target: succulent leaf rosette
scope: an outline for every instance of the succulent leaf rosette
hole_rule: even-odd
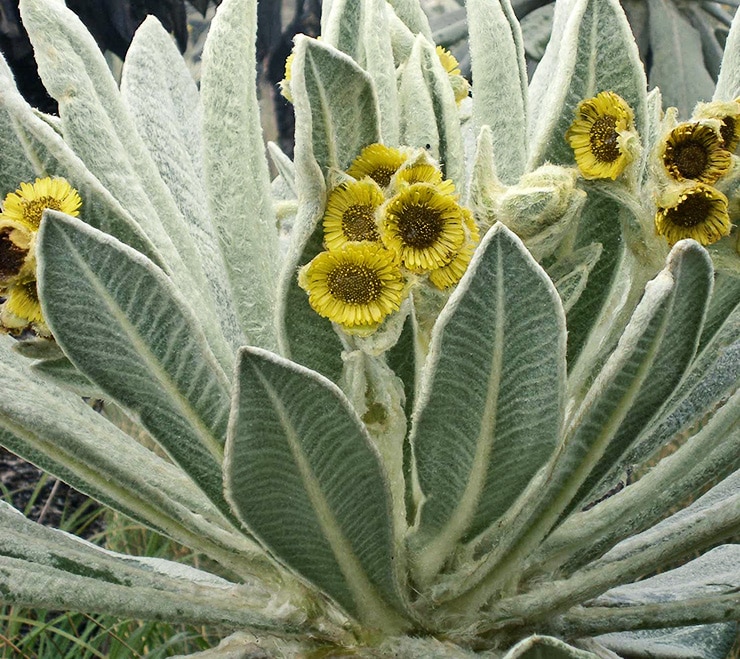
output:
[[[258,646],[270,657],[388,657],[724,657],[734,642],[740,610],[740,501],[740,256],[737,252],[740,19],[732,26],[714,96],[680,119],[648,85],[627,20],[617,0],[557,0],[550,43],[530,83],[527,79],[522,34],[508,0],[468,0],[472,89],[451,54],[435,46],[427,18],[416,0],[325,1],[320,40],[298,35],[280,89],[296,108],[295,158],[263,143],[255,78],[256,0],[222,0],[207,36],[199,88],[166,31],[151,17],[139,28],[117,84],[90,34],[59,0],[19,0],[44,84],[59,104],[60,117],[46,117],[25,104],[5,63],[0,62],[0,195],[0,374],[0,443],[110,507],[208,558],[209,570],[109,552],[32,521],[0,503],[0,600],[12,604],[216,626],[236,632],[208,655],[225,658]],[[103,400],[102,415],[86,401]]]

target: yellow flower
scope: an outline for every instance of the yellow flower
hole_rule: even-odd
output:
[[[429,273],[429,280],[437,289],[444,290],[458,283],[466,271],[475,250],[475,243],[469,240],[457,253],[450,263]]]
[[[406,157],[398,150],[378,143],[374,143],[364,148],[354,160],[348,169],[346,173],[358,180],[368,176],[372,179],[383,189],[388,186],[392,177],[405,161]]]
[[[27,226],[15,221],[0,217],[0,290],[24,276],[34,273],[35,258],[32,253],[32,247],[34,240],[33,232]]]
[[[36,280],[32,279],[24,282],[11,285],[4,294],[6,298],[0,310],[0,323],[4,328],[15,332],[19,332],[33,324],[39,329],[43,329],[40,333],[45,334],[45,326],[37,291]]]
[[[309,293],[309,304],[320,315],[340,324],[345,329],[373,330],[391,313],[399,309],[403,298],[405,286],[401,271],[390,253],[378,243],[348,243],[339,250],[322,252],[299,272],[299,285]]]
[[[694,112],[693,118],[698,120],[707,119],[717,119],[720,123],[719,133],[722,139],[724,148],[730,152],[734,152],[740,144],[740,98],[733,101],[716,101],[708,103],[699,103]]]
[[[468,96],[470,90],[470,86],[468,82],[462,75],[457,59],[446,49],[441,46],[436,46],[436,52],[443,67],[447,73],[455,95],[455,100],[458,104]]]
[[[423,183],[416,183],[403,190],[388,202],[381,223],[381,237],[384,243],[397,257],[406,268],[417,273],[427,272],[446,265],[453,259],[465,240],[465,213],[452,196],[439,192],[434,186]]]
[[[700,183],[692,183],[670,189],[662,199],[655,217],[656,232],[665,237],[671,246],[681,239],[691,238],[704,245],[712,244],[730,233],[731,225],[728,213],[728,201],[726,196],[711,186]]]
[[[428,163],[417,163],[400,169],[393,178],[393,189],[397,191],[415,183],[427,183],[435,186],[437,190],[443,194],[454,194],[455,190],[454,182],[447,180],[443,180],[441,171],[436,167]]]
[[[63,178],[51,178],[47,177],[42,179],[37,178],[33,184],[22,182],[20,188],[14,192],[8,193],[4,201],[0,218],[4,218],[18,222],[35,231],[39,227],[43,211],[48,208],[62,212],[72,216],[77,216],[82,202],[76,190]]]
[[[700,123],[683,123],[674,128],[664,140],[660,156],[668,173],[674,180],[683,181],[689,179],[709,184],[716,182],[721,176],[727,172],[731,164],[731,153],[724,148],[722,138],[712,126]]]
[[[576,110],[576,119],[567,131],[565,137],[574,152],[576,162],[583,177],[590,180],[608,178],[615,180],[623,171],[632,158],[625,148],[629,131],[634,131],[634,115],[632,110],[622,98],[613,92],[605,91],[592,98],[581,101]]]
[[[379,186],[371,179],[346,182],[333,189],[329,195],[327,206],[324,217],[324,230],[325,242],[327,249],[332,250],[338,249],[349,241],[365,241],[380,242],[380,237],[377,229],[376,212],[384,202],[385,198]]]

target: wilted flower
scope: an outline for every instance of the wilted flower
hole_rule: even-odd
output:
[[[577,166],[585,179],[616,179],[624,170],[632,158],[625,147],[629,132],[634,132],[634,114],[628,104],[618,95],[609,91],[605,91],[592,98],[581,101],[576,110],[576,119],[567,131],[565,136],[574,152]]]
[[[717,119],[720,123],[719,133],[722,139],[724,148],[730,152],[734,152],[740,143],[740,100],[733,101],[716,101],[709,103],[699,103],[694,111],[693,118],[698,120],[707,119]]]
[[[728,201],[726,196],[711,186],[700,183],[692,183],[669,190],[662,200],[655,217],[655,224],[657,232],[666,238],[670,246],[682,239],[691,238],[704,245],[712,244],[730,233],[731,225],[728,213]]]

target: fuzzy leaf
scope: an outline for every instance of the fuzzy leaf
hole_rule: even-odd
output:
[[[299,633],[305,617],[296,607],[280,609],[276,606],[274,590],[254,581],[247,585],[237,585],[208,573],[162,559],[140,558],[108,551],[57,530],[47,528],[26,519],[5,502],[0,502],[0,589],[5,603],[51,609],[69,609],[128,617],[200,624],[221,624],[284,633]]]
[[[527,126],[527,76],[521,31],[509,0],[469,0],[466,5],[468,18],[472,75],[476,85],[473,97],[473,121],[478,128],[487,124],[491,130],[498,175],[505,184],[514,184],[524,172],[527,160],[526,130]]]
[[[34,167],[24,180],[31,181],[35,176],[63,176],[78,191],[83,201],[79,218],[94,227],[112,235],[146,255],[162,267],[163,262],[156,249],[133,218],[93,175],[53,128],[32,109],[16,88],[12,74],[5,61],[0,54],[0,106],[12,116],[15,128],[21,136]],[[13,190],[20,181],[15,181]]]
[[[397,146],[399,142],[398,107],[396,76],[396,70],[391,42],[387,0],[371,0],[360,2],[353,0],[333,0],[330,13],[322,30],[322,40],[352,57],[371,76],[378,98],[380,123],[383,143],[390,146]]]
[[[465,167],[459,116],[452,88],[446,73],[432,44],[423,37],[418,36],[401,75],[399,94],[401,117],[401,143],[408,146],[426,148],[435,159],[439,160],[445,177],[453,181],[459,190],[465,190]]]
[[[645,135],[647,130],[647,103],[645,74],[629,25],[618,0],[576,0],[557,4],[553,32],[553,41],[562,28],[562,34],[552,50],[549,45],[532,83],[539,96],[531,99],[530,106],[535,107],[535,98],[540,108],[533,126],[529,157],[529,168],[533,169],[547,161],[556,164],[573,165],[574,161],[573,153],[564,136],[575,116],[575,110],[579,102],[605,90],[613,91],[623,97],[635,112],[635,124],[640,135]]]
[[[339,389],[318,374],[259,349],[243,348],[240,353],[224,471],[228,498],[242,521],[284,562],[323,589],[354,614],[371,624],[398,627],[398,617],[391,607],[401,607],[394,565],[396,557],[389,491],[377,455],[362,424]]]
[[[681,115],[689,117],[697,101],[710,101],[714,91],[714,81],[705,67],[700,34],[681,13],[675,4],[667,0],[647,0],[650,13],[650,31],[652,59],[649,82],[651,87],[660,87],[665,106],[677,107]]]
[[[716,86],[712,100],[727,101],[732,101],[740,96],[740,17],[736,11],[728,36],[725,43],[724,54]]]
[[[412,439],[420,486],[426,498],[422,506],[417,542],[422,560],[434,572],[461,537],[471,538],[496,522],[553,452],[561,434],[565,374],[565,324],[562,306],[552,283],[512,232],[499,223],[485,237],[467,271],[436,323],[416,402]]]
[[[259,116],[259,107],[256,89],[256,69],[254,45],[256,36],[256,0],[225,0],[219,7],[211,25],[204,49],[201,94],[203,113],[204,162],[210,215],[220,242],[231,286],[232,296],[245,336],[250,344],[275,349],[278,343],[274,314],[279,258],[277,226],[271,199],[269,173]]]
[[[22,181],[34,181],[35,170],[27,157],[26,152],[17,134],[11,114],[3,108],[3,93],[0,91],[0,151],[3,155],[0,165],[0,196],[3,200],[7,194],[16,190]],[[5,62],[0,54],[0,76],[4,78],[0,81],[0,85],[5,86],[8,82],[5,74],[7,71]]]
[[[61,126],[64,139],[90,170],[135,219],[160,253],[178,287],[192,303],[216,356],[226,369],[231,369],[233,357],[215,320],[217,316],[211,298],[202,292],[205,277],[200,259],[187,226],[136,129],[133,119],[123,103],[116,83],[96,42],[76,15],[58,0],[23,0],[20,5],[21,15],[32,42],[41,78],[49,92],[59,103]]]
[[[151,155],[163,180],[171,192],[172,196],[187,224],[199,253],[215,304],[222,330],[234,351],[244,342],[234,310],[224,264],[205,201],[207,197],[204,185],[200,101],[197,88],[173,40],[154,17],[150,15],[139,28],[129,47],[123,69],[121,88],[122,96]]]
[[[102,390],[120,402],[140,418],[140,422],[221,510],[229,511],[222,494],[221,465],[229,407],[229,383],[208,348],[203,334],[185,301],[162,272],[134,250],[68,216],[48,211],[39,232],[39,288],[44,315],[56,339],[75,366]]]

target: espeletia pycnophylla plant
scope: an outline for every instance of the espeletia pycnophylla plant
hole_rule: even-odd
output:
[[[558,0],[552,39],[531,83],[526,80],[521,34],[507,0],[468,0],[473,89],[447,53],[436,48],[417,0],[324,0],[321,39],[297,36],[281,90],[296,107],[295,159],[262,142],[255,85],[255,0],[223,0],[210,29],[199,90],[165,30],[150,17],[136,33],[117,84],[91,36],[59,0],[20,0],[42,79],[61,109],[59,118],[37,113],[23,101],[6,66],[0,68],[1,179],[0,272],[2,339],[0,343],[0,443],[91,496],[209,558],[218,575],[171,562],[116,554],[28,520],[5,504],[0,507],[0,599],[6,603],[211,625],[235,632],[206,656],[225,657],[255,644],[274,657],[724,657],[734,641],[740,609],[740,474],[740,257],[737,250],[740,24],[731,29],[715,95],[681,118],[648,88],[631,32],[617,0]],[[271,182],[267,154],[278,174]]]

